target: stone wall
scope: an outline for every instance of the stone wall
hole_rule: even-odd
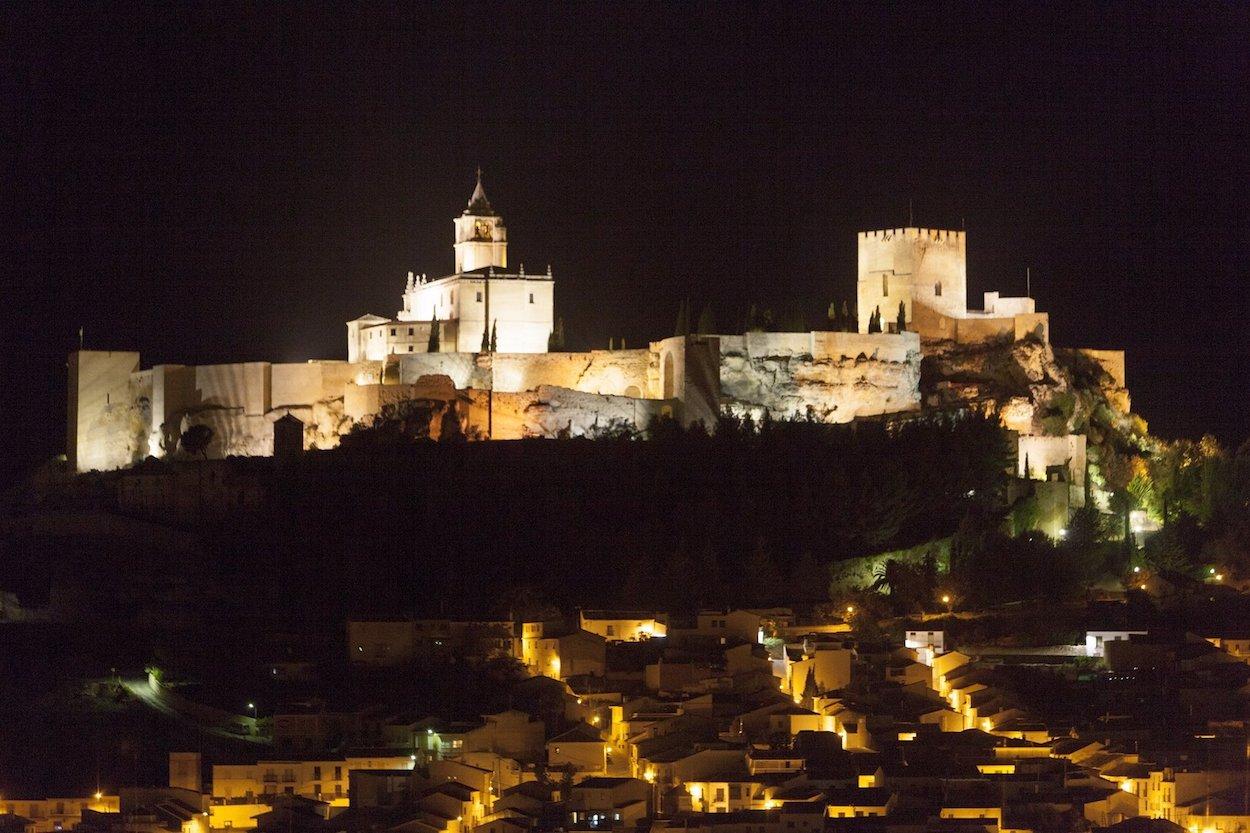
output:
[[[720,336],[720,388],[729,411],[758,418],[767,410],[773,418],[809,417],[828,422],[849,422],[853,418],[917,410],[920,405],[920,339],[915,333],[873,334],[819,332],[811,333],[749,333],[743,336]]]
[[[141,431],[142,416],[131,407],[134,400],[130,374],[139,371],[139,353],[125,351],[78,351],[68,356],[67,458],[71,467],[80,471],[111,469],[133,462],[133,436]],[[140,423],[132,426],[136,430],[129,430],[128,424],[136,420]]]
[[[656,417],[676,415],[682,404],[673,400],[642,399],[582,392],[543,384],[536,391],[496,392],[491,397],[483,389],[466,392],[471,400],[465,421],[466,433],[486,437],[488,424],[493,439],[517,439],[529,437],[582,437],[619,428],[644,429]]]
[[[1045,343],[1049,343],[1049,319],[1047,313],[991,314],[980,314],[970,313],[964,317],[952,317],[920,303],[916,303],[912,323],[915,330],[926,340],[951,341],[961,344],[976,344],[997,341],[1018,341],[1030,336],[1035,337]]]
[[[1026,435],[1018,437],[1017,476],[1025,479],[1045,480],[1048,467],[1057,465],[1066,467],[1070,484],[1080,487],[1084,487],[1086,464],[1086,437],[1082,433],[1063,436]],[[1027,462],[1028,470],[1024,470]]]

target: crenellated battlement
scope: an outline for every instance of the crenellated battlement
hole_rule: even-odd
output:
[[[878,239],[885,241],[892,240],[896,238],[911,239],[927,238],[933,240],[949,240],[953,242],[963,241],[966,236],[966,231],[915,227],[902,227],[858,232],[858,237],[863,240]]]

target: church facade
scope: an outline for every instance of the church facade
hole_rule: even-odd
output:
[[[508,271],[507,232],[501,216],[493,209],[485,193],[479,169],[477,185],[464,211],[454,219],[454,273],[430,280],[409,272],[402,296],[402,307],[392,319],[370,314],[348,322],[348,361],[381,361],[391,356],[429,351],[432,346],[439,352],[470,353],[480,352],[545,353],[554,327],[554,280],[549,266],[544,274],[527,274],[523,268]]]

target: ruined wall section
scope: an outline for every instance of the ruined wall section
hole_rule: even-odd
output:
[[[490,355],[490,370],[484,369],[474,353],[448,353],[400,355],[400,384],[414,384],[421,376],[446,375],[452,379],[457,388],[492,388],[498,392],[515,392],[533,390],[545,385],[587,393],[644,398],[656,396],[648,377],[650,358],[648,349],[580,352],[576,353],[495,353]]]
[[[874,334],[815,332],[811,333],[749,333],[743,336],[720,336],[720,386],[726,407],[732,413],[760,418],[766,410],[773,418],[811,418],[827,422],[850,422],[853,418],[919,410],[920,404],[920,342],[916,333]]]

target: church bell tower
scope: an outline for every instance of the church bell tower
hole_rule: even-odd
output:
[[[501,217],[491,207],[484,190],[481,169],[478,167],[476,187],[465,210],[453,221],[455,230],[455,273],[463,273],[486,267],[506,268],[507,264],[507,254],[506,229]]]

